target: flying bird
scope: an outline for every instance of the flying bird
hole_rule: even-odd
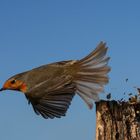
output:
[[[68,109],[75,94],[77,94],[83,99],[91,110],[93,106],[93,101],[98,101],[99,99],[98,94],[104,91],[104,85],[109,82],[108,73],[110,71],[110,67],[108,66],[108,62],[110,58],[106,56],[107,50],[106,44],[104,42],[100,42],[94,51],[92,52],[84,58],[80,60],[73,60],[57,62],[41,66],[33,69],[13,76],[6,81],[0,91],[7,90],[13,90],[23,92],[29,103],[32,105],[33,109],[37,115],[40,115],[46,119],[51,118],[51,119],[55,118],[59,118],[66,115],[67,109]]]

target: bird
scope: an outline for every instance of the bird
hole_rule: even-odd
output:
[[[108,65],[110,58],[106,55],[108,48],[105,42],[100,42],[94,50],[90,54],[83,58],[79,60],[71,60],[56,62],[40,66],[15,75],[6,80],[2,87],[0,91],[9,90],[19,91],[23,93],[28,101],[28,103],[32,105],[33,109],[36,114],[41,116],[46,119],[60,118],[65,116],[73,98],[76,94],[80,96],[91,110],[95,101],[99,101],[99,93],[104,92],[104,87],[109,81],[108,73],[112,69]]]

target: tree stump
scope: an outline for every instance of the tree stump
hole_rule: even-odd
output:
[[[140,140],[140,103],[135,103],[131,104],[130,102],[124,102],[110,101],[106,101],[102,100],[102,101],[96,103],[96,140]]]

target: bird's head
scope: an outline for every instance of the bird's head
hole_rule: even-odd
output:
[[[20,91],[25,93],[27,91],[27,87],[26,83],[21,80],[17,79],[13,77],[9,79],[4,83],[4,84],[2,88],[1,87],[0,91],[7,90],[13,90]]]

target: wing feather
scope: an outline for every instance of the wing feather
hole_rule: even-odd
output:
[[[40,90],[42,86],[42,90],[39,91],[38,88],[36,88],[28,93],[24,94],[26,95],[26,97],[32,105],[34,110],[37,115],[40,115],[46,119],[51,118],[51,119],[56,118],[61,118],[61,116],[65,116],[68,109],[75,94],[76,89],[74,84],[72,83],[70,79],[65,77],[65,79],[60,78],[60,80],[51,88],[49,88],[49,90],[43,87],[46,86],[47,88],[47,85],[40,85],[39,89],[40,87]]]

